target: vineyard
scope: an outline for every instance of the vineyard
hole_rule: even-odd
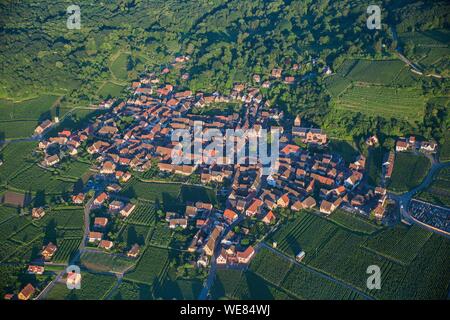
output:
[[[21,190],[26,191],[36,191],[45,190],[45,194],[60,194],[63,192],[72,192],[74,183],[77,181],[72,179],[63,178],[49,170],[43,169],[36,165],[32,165],[26,169],[17,173],[14,177],[11,178],[9,183],[11,187]]]
[[[55,255],[52,260],[53,262],[58,263],[68,263],[69,261],[78,250],[78,248],[81,242],[80,238],[76,239],[72,239],[64,238],[58,245],[58,249],[55,254]]]
[[[157,223],[156,223],[153,231],[150,237],[150,239],[149,243],[154,245],[163,246],[169,246],[170,243],[172,239],[172,230],[168,228],[167,224],[163,222],[159,222]]]
[[[381,229],[381,228],[367,220],[358,216],[356,216],[342,210],[338,209],[329,216],[329,219],[339,225],[351,231],[364,234],[371,234]]]
[[[312,254],[319,250],[338,229],[334,224],[316,215],[301,211],[299,217],[295,222],[285,225],[276,233],[274,235],[271,240],[277,242],[277,248],[289,255],[294,256],[298,254],[302,250],[310,254],[306,256],[306,260],[310,259]]]
[[[136,208],[133,212],[127,219],[128,222],[135,224],[148,226],[154,224],[156,220],[156,211],[153,204],[151,203],[141,201],[137,204]]]
[[[0,152],[0,159],[2,159],[3,163],[0,167],[0,183],[4,183],[7,179],[15,174],[31,161],[30,157],[32,152],[36,146],[36,142],[16,142],[7,144]]]
[[[116,277],[112,275],[97,274],[85,272],[82,272],[82,282],[81,289],[77,290],[69,290],[65,283],[57,283],[48,294],[46,297],[47,300],[103,300],[116,282]]]
[[[148,284],[153,286],[156,284],[155,281],[161,283],[160,278],[168,264],[168,250],[152,247],[148,247],[142,255],[140,259],[135,268],[131,271],[126,273],[124,278],[128,280],[135,281],[141,283]]]
[[[382,116],[388,118],[394,118],[403,119],[412,123],[423,120],[425,100],[420,89],[412,88],[398,88],[360,84],[353,84],[344,91],[334,102],[335,108],[355,112],[359,112],[373,116]]]
[[[123,281],[120,285],[115,292],[113,292],[110,298],[112,300],[152,300],[153,298],[151,287],[147,285],[133,282],[129,281]]]
[[[402,225],[388,230],[372,238],[368,239],[364,245],[365,248],[387,258],[399,263],[406,265],[411,263],[423,246],[428,240],[431,237],[432,233],[418,226],[407,227]]]
[[[26,244],[32,241],[38,237],[42,236],[42,229],[38,227],[31,223],[30,223],[23,228],[11,237],[12,240]]]
[[[263,247],[258,253],[250,265],[250,270],[259,275],[266,280],[270,282],[275,285],[279,286],[285,277],[287,273],[291,267],[292,263],[285,259],[271,252],[267,249]]]

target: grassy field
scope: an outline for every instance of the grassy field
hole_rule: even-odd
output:
[[[443,299],[447,296],[450,274],[447,269],[450,262],[450,241],[444,238],[414,226],[410,227],[399,225],[395,227],[381,229],[369,234],[361,233],[360,222],[356,223],[359,228],[354,227],[355,223],[347,221],[345,227],[340,224],[335,224],[324,218],[305,213],[296,220],[282,227],[269,239],[269,243],[274,240],[278,242],[277,250],[281,250],[292,257],[301,249],[307,253],[303,261],[306,265],[328,275],[364,292],[377,299]],[[375,292],[367,289],[366,284],[367,277],[366,270],[369,265],[376,265],[380,267],[382,274],[382,289]],[[289,279],[281,281],[281,286],[293,294],[302,297],[308,298],[309,294],[293,291],[299,278],[307,279],[307,275],[302,275],[300,270],[295,272],[300,274],[298,277],[293,275]],[[285,271],[283,266],[278,274],[268,274],[266,278],[278,283]],[[345,299],[352,298],[358,298],[336,289],[336,295]],[[428,265],[430,271],[424,272],[424,265]],[[305,290],[305,286],[300,286],[299,290]],[[335,293],[326,292],[334,297]]]
[[[376,116],[382,116],[388,118],[393,118],[402,119],[413,123],[416,121],[422,121],[424,111],[425,99],[420,89],[412,88],[397,88],[382,86],[378,86],[363,84],[354,84],[346,89],[338,98],[334,100],[334,108]]]
[[[432,183],[426,190],[421,192],[417,197],[422,200],[434,204],[442,206],[450,206],[450,168],[442,168],[435,176]]]
[[[98,92],[98,95],[103,98],[119,96],[125,87],[125,86],[113,83],[114,82],[105,82],[101,87]]]
[[[398,153],[397,152],[394,167],[391,179],[388,188],[396,192],[402,192],[410,190],[419,185],[422,181],[428,172],[431,166],[430,162],[428,158],[421,154],[414,155],[414,154],[406,152]]]
[[[127,248],[131,248],[132,245],[137,244],[141,245],[145,245],[150,232],[152,228],[147,226],[130,224],[126,224],[119,233],[117,241],[124,243]]]
[[[19,102],[14,102],[10,100],[0,99],[0,139],[12,139],[28,137],[32,135],[37,125],[44,120],[53,118],[58,112],[54,105],[58,98],[58,96],[52,95],[42,95],[40,97]]]
[[[110,68],[113,74],[117,79],[122,80],[127,80],[128,78],[128,73],[127,66],[128,62],[129,54],[125,53],[120,53],[117,57],[111,64]]]
[[[136,260],[125,257],[110,254],[101,252],[83,252],[81,256],[79,261],[80,265],[94,271],[103,272],[123,272],[127,270],[136,263]]]
[[[40,97],[19,102],[14,102],[10,100],[0,99],[0,121],[13,120],[32,120],[36,121],[48,119],[55,115],[56,109],[53,107],[59,96],[51,95],[42,95]]]

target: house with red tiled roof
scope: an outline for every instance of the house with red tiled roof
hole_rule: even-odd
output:
[[[102,193],[95,198],[93,204],[96,205],[101,205],[108,199],[108,195],[104,192]]]
[[[259,213],[260,208],[263,204],[263,201],[259,199],[254,199],[250,206],[248,207],[246,211],[246,215],[251,217],[254,216]]]
[[[35,289],[32,284],[28,283],[19,293],[18,296],[19,300],[28,300],[32,297],[35,292]]]
[[[275,221],[276,219],[276,217],[274,213],[270,210],[266,215],[262,218],[262,222],[267,223],[265,224],[269,224]]]
[[[252,246],[249,246],[248,248],[243,251],[239,251],[236,255],[237,255],[238,263],[247,264],[249,263],[252,258],[255,254],[255,251]]]
[[[224,218],[230,223],[234,222],[238,217],[238,214],[234,212],[234,211],[230,209],[226,209],[223,214]]]

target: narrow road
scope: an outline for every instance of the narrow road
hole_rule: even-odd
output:
[[[335,283],[339,285],[347,288],[355,292],[356,292],[368,300],[374,300],[374,298],[368,295],[362,291],[346,283],[334,278],[311,267],[305,264],[302,264],[297,261],[293,258],[287,255],[282,252],[275,249],[263,242],[259,242],[258,248],[259,250],[259,247],[263,247],[271,251],[281,257],[288,260],[292,263],[296,265],[307,269],[311,272],[319,276]]]
[[[85,248],[85,244],[89,233],[90,227],[90,208],[95,197],[92,197],[86,204],[84,208],[84,234],[76,255],[71,259],[67,265],[63,264],[60,266],[68,266],[74,264],[78,260],[82,253]],[[67,271],[64,269],[58,273],[54,280],[51,281],[39,294],[34,300],[39,300],[44,299],[51,290],[62,278]]]
[[[210,269],[207,278],[199,295],[198,300],[206,300],[208,297],[211,288],[214,282],[215,277],[217,269],[216,258],[220,253],[221,245],[221,241],[224,235],[226,235],[234,226],[238,225],[241,221],[245,219],[245,215],[241,214],[236,220],[225,229],[221,236],[217,238],[215,250],[210,262]]]

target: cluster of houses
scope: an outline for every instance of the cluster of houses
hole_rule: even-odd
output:
[[[91,209],[107,209],[105,210],[96,210],[97,213],[94,219],[93,227],[91,228],[87,237],[87,240],[90,245],[96,245],[99,249],[109,250],[113,248],[114,244],[111,240],[106,239],[108,227],[112,219],[117,217],[125,219],[136,209],[136,205],[130,202],[126,203],[118,200],[111,199],[109,194],[106,192],[102,192],[95,197],[91,205]],[[139,253],[139,247],[133,247],[127,254],[131,257],[136,257]]]
[[[215,210],[211,204],[199,202],[187,205],[185,214],[168,212],[166,218],[169,229],[186,228],[191,221],[198,229],[191,242],[188,251],[201,253],[198,265],[207,265],[213,257],[218,264],[248,263],[255,253],[253,246],[240,246],[240,236],[232,232],[232,227],[242,219],[251,218],[269,225],[277,222],[276,208],[287,208],[298,210],[317,207],[324,214],[330,214],[339,207],[345,205],[362,206],[382,195],[359,188],[364,173],[366,160],[362,155],[347,167],[339,155],[320,153],[311,153],[291,142],[298,138],[305,144],[326,145],[328,141],[327,135],[319,129],[303,127],[301,118],[297,117],[290,131],[280,125],[285,115],[263,98],[260,88],[267,87],[270,83],[260,83],[261,77],[257,75],[253,77],[256,87],[237,82],[229,95],[203,93],[177,89],[172,84],[162,83],[157,73],[148,73],[130,86],[132,93],[128,100],[117,103],[113,101],[102,103],[102,108],[109,108],[109,112],[100,115],[84,129],[73,132],[64,129],[56,136],[40,142],[39,148],[45,152],[44,165],[53,165],[58,162],[46,153],[56,143],[62,151],[76,150],[69,155],[76,155],[82,143],[87,153],[92,156],[97,171],[108,183],[104,191],[98,191],[92,204],[94,208],[107,207],[108,214],[117,215],[126,218],[136,206],[115,199],[112,195],[121,190],[121,184],[130,180],[133,172],[143,172],[148,170],[156,163],[160,172],[183,175],[199,174],[202,183],[230,181],[230,186],[227,190],[226,211]],[[264,174],[261,163],[253,164],[248,159],[242,164],[206,164],[194,161],[190,164],[172,164],[172,155],[178,142],[171,142],[171,133],[177,129],[185,129],[193,133],[194,123],[201,126],[205,132],[210,129],[218,129],[223,133],[228,129],[277,129],[281,132],[280,143],[280,157],[277,164],[278,170],[268,176]],[[104,237],[110,220],[106,215],[95,216],[94,225],[88,236],[88,241],[106,250],[112,249],[114,243]],[[198,114],[194,111],[213,104],[229,102],[243,104],[240,112],[209,115]],[[85,194],[73,194],[73,203],[84,203]],[[279,80],[284,72],[280,69],[274,69],[271,74],[272,79]],[[131,256],[139,254],[139,246],[135,246],[127,253]],[[179,57],[175,63],[184,63],[188,57]],[[287,76],[283,81],[291,83],[296,80]],[[205,152],[201,157],[213,156]],[[201,140],[202,146],[210,141]],[[168,69],[161,74],[169,73]]]
[[[423,152],[430,153],[436,153],[437,151],[437,143],[436,143],[432,141],[417,141],[415,136],[411,136],[408,138],[399,138],[396,143],[395,150],[396,148],[396,152],[413,151],[419,150]]]

